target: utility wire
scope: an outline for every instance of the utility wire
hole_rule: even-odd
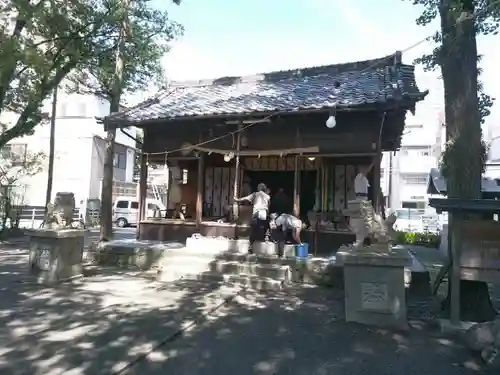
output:
[[[255,125],[270,119],[280,113],[276,112],[265,117],[250,123],[241,128],[203,142],[171,150],[161,152],[147,153],[142,153],[148,156],[159,155],[167,155],[172,153],[185,151],[189,151],[196,147],[204,145],[230,136],[233,136],[239,132],[243,131]],[[478,16],[488,12],[493,7],[500,4],[500,0],[494,0],[487,7],[478,12],[471,14],[464,12],[459,16],[456,22],[452,25],[452,29],[465,21],[476,18]],[[431,40],[436,35],[436,31],[410,45],[406,48],[391,55],[395,57],[397,53],[405,53]],[[377,67],[382,62],[378,61],[359,71],[360,75]],[[338,88],[339,91],[343,85]]]

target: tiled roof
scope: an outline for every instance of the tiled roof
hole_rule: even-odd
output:
[[[288,112],[335,107],[339,110],[344,107],[355,107],[370,104],[384,103],[391,99],[397,101],[404,98],[414,101],[422,100],[426,94],[419,91],[416,85],[413,66],[401,64],[399,54],[378,59],[359,62],[268,73],[246,77],[227,77],[206,81],[173,83],[170,88],[151,99],[129,110],[109,116],[108,120],[131,124],[154,120],[174,120],[191,117],[245,115],[260,114],[272,112]]]

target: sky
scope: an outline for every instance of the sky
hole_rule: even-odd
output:
[[[424,28],[416,25],[415,20],[423,9],[406,0],[234,0],[182,0],[181,6],[175,6],[168,0],[155,0],[157,7],[167,9],[172,19],[182,24],[185,29],[184,35],[172,44],[172,48],[163,61],[169,79],[179,81],[221,77],[291,69],[369,59],[388,55],[398,50],[405,50],[437,29],[437,22]],[[499,98],[487,123],[486,131],[497,128],[500,136],[500,86],[493,83],[499,81],[496,66],[500,66],[500,48],[494,48],[494,44],[499,45],[500,37],[479,37],[478,45],[479,51],[484,57],[481,64],[484,70],[482,79],[488,94]],[[417,114],[408,118],[408,123],[420,123],[433,128],[443,107],[442,83],[439,78],[439,72],[424,72],[418,67],[417,74],[417,83],[422,90],[430,89],[430,94],[424,102],[417,107]],[[408,64],[432,48],[432,42],[426,42],[403,54],[403,61]]]

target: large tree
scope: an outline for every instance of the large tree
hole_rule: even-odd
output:
[[[489,113],[489,109],[493,103],[493,99],[483,92],[478,79],[480,71],[478,64],[479,59],[476,40],[478,34],[496,33],[498,25],[498,1],[490,0],[469,1],[457,0],[411,0],[414,5],[424,5],[425,9],[417,21],[418,25],[427,26],[438,16],[440,20],[440,31],[434,37],[436,45],[432,53],[417,60],[428,69],[440,68],[444,86],[447,144],[442,156],[441,167],[442,172],[447,181],[447,195],[452,198],[481,198],[481,177],[485,165],[487,150],[482,138],[481,124]],[[487,284],[480,282],[461,281],[461,312],[463,318],[479,321],[491,319],[494,315],[488,293]],[[448,309],[450,302],[450,292],[444,306]],[[450,231],[455,229],[451,224]]]
[[[108,43],[116,48],[110,49],[105,53],[93,57],[85,70],[75,71],[72,78],[78,82],[79,91],[100,95],[108,99],[110,103],[110,113],[119,112],[123,94],[130,94],[149,87],[160,87],[164,85],[164,73],[161,62],[162,57],[169,51],[169,42],[182,32],[182,27],[169,19],[168,13],[154,8],[152,0],[120,0],[116,19],[114,24],[109,24],[107,34]],[[101,198],[101,240],[109,240],[112,236],[112,195],[114,148],[116,129],[107,129],[106,148]],[[174,3],[179,4],[181,0],[175,0]]]
[[[14,124],[3,124],[0,136],[0,148],[11,140],[31,133],[42,118],[42,102],[67,78],[77,82],[78,91],[101,95],[109,100],[111,113],[119,111],[122,92],[130,93],[161,82],[164,75],[160,60],[168,50],[168,43],[183,30],[179,25],[169,20],[167,12],[155,9],[151,0],[86,0],[82,1],[54,0],[31,1],[27,0],[0,0],[0,93],[0,115],[10,112],[18,115]],[[103,237],[111,236],[111,196],[115,131],[111,129],[107,137],[103,199],[103,210],[104,220]],[[181,0],[173,0],[177,5]]]
[[[74,2],[62,0],[43,1],[0,0],[0,39],[0,98],[0,115],[10,112],[18,116],[13,124],[3,124],[0,136],[0,147],[15,138],[31,133],[35,126],[42,120],[41,108],[43,100],[48,97],[66,76],[72,70],[103,48],[110,48],[101,43],[104,25],[108,22],[114,10],[94,6],[93,1]]]
[[[0,139],[0,148],[11,140],[31,133],[42,118],[41,104],[65,78],[74,70],[93,71],[95,65],[112,56],[117,48],[116,30],[123,13],[123,5],[121,0],[84,0],[80,1],[62,0],[0,0],[0,116],[10,112],[16,114],[14,123],[2,124]],[[157,63],[151,61],[145,62],[151,54],[144,43],[149,38],[152,44],[159,24],[152,25],[165,19],[167,13],[153,10],[148,1],[142,0],[133,3],[145,7],[142,13],[139,9],[134,10],[131,18],[138,20],[130,30],[125,48],[127,54],[138,48],[130,54],[136,58],[135,64],[141,65]],[[144,84],[150,76],[142,69],[135,70],[131,68],[128,76],[135,76],[134,83]],[[104,69],[101,73],[114,75],[113,71]],[[168,22],[165,28],[173,25]],[[156,51],[155,47],[147,46]]]

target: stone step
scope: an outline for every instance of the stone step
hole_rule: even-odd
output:
[[[265,291],[266,290],[279,290],[283,289],[286,285],[285,281],[263,277],[247,275],[239,274],[241,275],[223,275],[224,280],[226,283],[240,285],[252,289]]]
[[[240,275],[223,274],[216,272],[205,272],[192,274],[186,273],[181,276],[174,279],[174,273],[169,273],[166,278],[165,275],[159,274],[156,281],[165,282],[171,282],[177,280],[192,280],[212,282],[218,282],[241,286],[257,290],[280,290],[285,286],[285,282],[281,280],[277,280],[269,278],[250,275],[238,274]]]
[[[238,275],[246,275],[257,276],[279,280],[282,280],[286,282],[290,281],[291,277],[290,273],[291,273],[290,267],[285,265],[265,264],[247,262],[229,261],[217,260],[210,263],[210,270],[215,273]]]
[[[219,238],[198,237],[194,238],[188,238],[186,241],[186,248],[194,251],[217,252],[222,252],[242,254],[248,253],[250,247],[250,243],[248,239],[231,239]],[[272,242],[262,242],[258,241],[253,244],[253,252],[258,255],[265,256],[269,256],[278,255],[279,251],[279,244]],[[295,247],[291,244],[285,244],[283,251],[286,256],[295,256]]]
[[[295,257],[286,257],[282,258],[275,256],[271,256],[251,254],[243,254],[231,253],[225,252],[220,254],[215,257],[216,260],[221,260],[231,262],[238,262],[257,263],[261,264],[284,265],[291,265],[295,264]]]

